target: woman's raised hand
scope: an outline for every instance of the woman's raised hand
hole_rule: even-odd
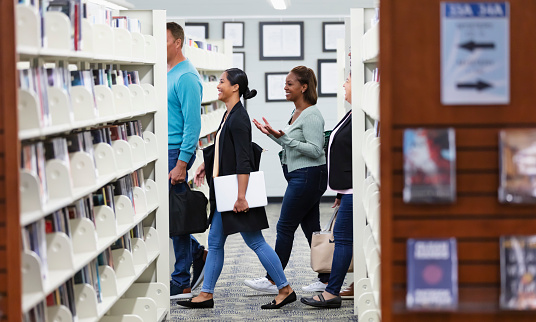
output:
[[[203,162],[198,168],[194,176],[194,181],[195,185],[199,187],[200,186],[204,184],[205,176],[205,163]]]
[[[265,123],[264,127],[268,133],[269,134],[273,135],[274,137],[279,138],[285,134],[283,131],[279,130],[278,131],[274,130],[265,118],[263,116],[263,120]]]
[[[266,130],[265,126],[260,123],[255,119],[253,119],[253,122],[256,127],[263,133],[267,135],[271,134]]]

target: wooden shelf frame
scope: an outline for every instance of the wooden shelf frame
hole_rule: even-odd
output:
[[[528,0],[510,0],[510,65],[511,103],[507,105],[489,106],[445,106],[440,104],[440,0],[381,0],[380,48],[381,90],[380,94],[381,134],[381,203],[382,285],[381,294],[382,320],[390,321],[534,321],[535,311],[504,311],[499,309],[500,279],[499,256],[499,239],[501,235],[536,234],[536,210],[534,206],[516,206],[499,204],[497,194],[499,169],[498,136],[499,128],[536,127],[536,114],[532,111],[536,103],[536,66],[533,62],[536,52],[536,42],[532,41],[531,30],[536,30],[536,20],[529,18],[536,10],[536,2]],[[448,127],[455,127],[457,158],[457,201],[450,205],[409,205],[402,202],[403,173],[402,138],[404,128],[425,127]],[[459,270],[459,309],[452,312],[414,312],[406,310],[406,240],[410,238],[456,237],[458,241]]]

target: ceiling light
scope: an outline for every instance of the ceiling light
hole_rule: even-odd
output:
[[[290,0],[270,0],[271,3],[274,8],[274,9],[279,10],[286,10],[287,8],[290,4]]]

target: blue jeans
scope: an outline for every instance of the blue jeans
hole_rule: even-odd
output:
[[[287,165],[283,165],[283,171],[288,184],[282,203],[280,217],[277,224],[277,235],[276,239],[275,250],[281,261],[283,268],[287,265],[291,254],[295,233],[299,225],[301,225],[302,230],[310,246],[313,232],[320,231],[320,219],[319,205],[320,199],[327,187],[327,165],[303,168],[295,170],[289,173]],[[329,273],[321,273],[317,275],[321,282],[326,283],[329,279]],[[266,277],[271,280],[269,273]]]
[[[353,194],[347,194],[342,196],[341,202],[333,231],[335,244],[331,273],[326,291],[331,294],[338,296],[339,294],[352,259],[353,251]]]
[[[216,210],[212,219],[211,226],[208,238],[209,251],[206,259],[204,279],[203,285],[201,291],[214,294],[215,285],[222,271],[224,260],[224,246],[227,236],[223,232],[222,215]],[[254,251],[264,267],[274,277],[274,281],[278,289],[283,288],[289,284],[286,279],[280,261],[275,252],[266,242],[260,230],[252,232],[241,232],[242,237],[250,249]]]
[[[194,254],[202,254],[203,248],[193,236],[189,235],[185,235],[181,236],[175,236],[169,237],[172,239],[175,256],[174,270],[171,275],[172,281],[175,284],[184,289],[190,287],[190,268],[192,264]],[[180,150],[178,149],[170,149],[168,152],[168,173],[176,166]],[[186,173],[185,182],[173,185],[169,181],[169,189],[174,189],[177,193],[185,192],[188,179],[188,174]],[[187,170],[190,169],[195,159],[195,153],[188,163]]]

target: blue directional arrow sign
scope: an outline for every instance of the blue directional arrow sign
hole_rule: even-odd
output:
[[[441,2],[441,102],[445,105],[493,105],[510,104],[510,71],[509,14],[509,2]]]

